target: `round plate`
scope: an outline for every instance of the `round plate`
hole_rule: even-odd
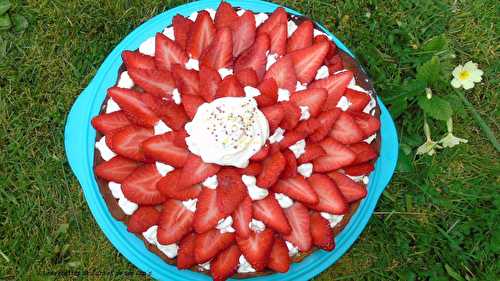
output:
[[[175,266],[169,265],[153,253],[149,251],[141,240],[126,230],[126,226],[112,217],[98,187],[93,170],[94,148],[96,133],[90,122],[93,117],[99,114],[100,109],[106,95],[107,89],[115,84],[119,68],[122,63],[121,54],[123,50],[136,50],[141,43],[170,24],[173,17],[177,14],[188,16],[193,12],[208,8],[216,9],[220,2],[207,0],[186,4],[167,11],[149,20],[130,33],[108,56],[89,85],[79,96],[72,107],[67,119],[65,130],[65,149],[69,163],[83,190],[85,198],[93,215],[103,232],[115,247],[122,254],[133,264],[154,278],[165,280],[212,280],[209,276],[187,270],[178,270]],[[326,252],[322,250],[316,251],[301,262],[292,264],[288,273],[251,278],[251,280],[306,280],[310,279],[330,266],[340,258],[356,240],[365,227],[374,211],[378,199],[389,182],[394,171],[397,160],[398,148],[398,141],[395,126],[388,111],[379,98],[378,100],[381,112],[381,143],[380,156],[370,177],[367,197],[363,199],[358,209],[342,232],[336,238],[336,249],[331,252]],[[257,12],[271,12],[277,8],[277,4],[260,1],[243,1],[229,1],[233,6],[251,10]],[[352,55],[346,46],[324,28],[322,29],[331,36],[339,48]],[[297,11],[287,9],[288,13],[300,15]]]

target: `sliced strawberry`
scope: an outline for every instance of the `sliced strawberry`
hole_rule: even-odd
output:
[[[240,83],[244,86],[250,86],[255,87],[258,85],[259,81],[258,77],[255,71],[256,70],[254,70],[250,68],[246,68],[235,73],[235,75]]]
[[[308,20],[302,22],[288,40],[287,47],[287,52],[289,53],[298,50],[306,48],[311,46],[313,41],[313,29],[314,29],[312,21]]]
[[[199,183],[203,181],[207,178],[214,175],[219,171],[220,167],[214,164],[204,163],[201,158],[193,154],[189,154],[188,158],[182,171],[180,186],[190,186]]]
[[[110,140],[111,146],[114,152],[125,157],[138,161],[144,162],[147,159],[142,149],[142,143],[154,135],[152,129],[148,129],[141,127],[131,125],[121,129],[117,132],[111,136]]]
[[[324,250],[329,251],[334,250],[335,246],[334,238],[332,229],[330,228],[329,221],[322,217],[319,212],[315,212],[311,214],[310,223],[310,228],[313,244],[318,247]]]
[[[374,150],[370,144],[364,142],[360,142],[362,143],[353,144],[348,147],[356,154],[356,158],[354,162],[351,164],[358,164],[370,161],[371,160],[376,159],[378,155],[376,151]]]
[[[288,249],[285,242],[279,237],[275,237],[273,247],[271,251],[269,261],[267,266],[274,271],[284,273],[288,271],[291,261],[288,253]]]
[[[318,202],[318,195],[312,188],[306,180],[301,176],[299,175],[292,178],[285,179],[279,180],[272,188],[273,191],[277,193],[282,193],[286,195],[295,200],[297,200],[305,203],[314,204]]]
[[[313,161],[314,171],[317,172],[326,172],[334,170],[351,165],[355,160],[356,156],[354,152],[347,147],[338,142],[331,138],[326,138],[318,144],[326,151],[327,155],[317,158]]]
[[[296,132],[305,136],[308,136],[314,133],[317,129],[321,127],[321,123],[317,119],[313,118],[306,120],[299,123],[297,127],[295,129]]]
[[[284,117],[279,126],[283,128],[283,129],[290,130],[296,127],[298,123],[300,120],[301,115],[301,111],[299,107],[292,101],[288,101],[286,102],[282,102],[280,105],[282,106],[284,114]]]
[[[322,141],[323,139],[329,135],[332,128],[335,122],[338,118],[339,117],[341,112],[343,112],[338,108],[334,108],[334,109],[327,111],[325,111],[320,114],[317,119],[321,124],[321,125],[314,133],[309,136],[309,140],[314,143]]]
[[[277,55],[281,56],[286,54],[287,46],[287,39],[288,35],[287,30],[287,23],[283,23],[278,25],[274,31],[270,33],[267,33],[270,39],[270,53],[275,54],[279,54]]]
[[[363,136],[366,138],[378,132],[380,128],[380,120],[377,118],[369,114],[362,112],[351,112],[352,117],[353,115],[354,120],[357,125],[362,131],[363,132]]]
[[[284,158],[285,156],[286,162],[287,162],[284,170],[281,176],[284,179],[296,176],[297,174],[297,160],[295,156],[291,150],[287,150],[283,151],[283,153]]]
[[[171,71],[172,64],[179,64],[184,65],[188,61],[188,57],[183,48],[175,42],[160,32],[156,34],[155,55],[155,59],[156,65],[158,69],[166,71]]]
[[[230,3],[222,1],[219,6],[216,12],[215,17],[215,25],[217,29],[220,29],[226,27],[230,27],[233,23],[235,21],[239,18],[236,12]]]
[[[182,95],[192,95],[196,96],[199,92],[199,76],[197,70],[191,70],[185,69],[182,65],[176,64],[172,66],[172,74],[175,79],[177,86],[179,90]]]
[[[267,58],[266,54],[270,46],[270,39],[265,33],[256,37],[254,44],[240,55],[235,62],[234,71],[237,72],[243,69],[250,68],[256,71],[260,81],[266,71]]]
[[[294,244],[301,252],[305,252],[310,250],[312,246],[312,239],[310,231],[310,217],[307,208],[299,202],[295,202],[291,207],[284,209],[285,214],[288,220],[292,230],[290,234],[283,236],[284,239]]]
[[[181,175],[181,170],[175,170],[170,172],[160,180],[157,184],[158,189],[165,197],[173,199],[182,200],[186,200],[198,197],[201,191],[201,187],[199,184],[188,187],[183,188],[179,187],[178,183]]]
[[[183,167],[187,159],[189,154],[188,150],[182,147],[176,146],[174,143],[175,134],[172,132],[167,132],[169,133],[154,136],[145,141],[142,145],[142,149],[147,157],[173,166],[178,168]]]
[[[222,233],[217,229],[214,229],[198,235],[195,241],[195,259],[198,264],[204,263],[208,261],[227,248],[233,244],[235,239],[235,234],[226,232],[227,233]]]
[[[253,215],[252,210],[252,201],[250,197],[246,196],[244,200],[239,205],[235,210],[232,215],[233,221],[233,226],[235,229],[237,235],[243,238],[249,237],[250,233],[249,223],[250,223]]]
[[[345,95],[351,104],[349,107],[349,110],[358,112],[363,111],[363,110],[370,101],[370,96],[366,93],[347,88],[345,92]]]
[[[279,88],[287,89],[289,91],[294,93],[296,85],[297,78],[294,69],[294,65],[291,57],[287,55],[281,58],[269,68],[264,77],[265,80],[271,78],[275,80]]]
[[[249,238],[243,238],[236,235],[236,241],[242,253],[246,259],[252,266],[256,271],[262,271],[267,265],[269,258],[273,245],[274,239],[272,229],[267,228],[260,232],[251,232]]]
[[[194,257],[196,235],[195,233],[191,233],[187,235],[180,241],[179,246],[179,248],[177,258],[177,268],[182,269],[188,269],[196,265],[196,261]]]
[[[178,105],[173,102],[168,102],[167,105],[163,115],[161,116],[163,121],[171,128],[176,131],[181,130],[188,121],[188,117],[186,114],[182,105]]]
[[[314,38],[314,43],[325,42],[329,43],[330,47],[328,53],[326,57],[327,60],[333,57],[337,52],[337,47],[334,42],[325,35],[322,34],[315,37]]]
[[[176,86],[175,81],[170,72],[152,69],[128,68],[127,71],[131,78],[136,84],[147,92],[157,95],[161,97],[170,97],[173,90]]]
[[[342,59],[340,55],[334,55],[329,61],[328,67],[329,73],[335,73],[344,70],[344,65]]]
[[[149,127],[153,127],[160,119],[146,104],[142,102],[141,98],[141,94],[132,90],[119,88],[117,87],[113,87],[108,90],[108,93],[113,100],[122,108],[122,110],[128,114],[133,116],[133,119],[138,121],[142,125]],[[126,123],[121,121],[120,123]]]
[[[200,58],[201,65],[205,65],[217,70],[221,68],[228,68],[232,67],[233,57],[233,40],[232,36],[234,35],[229,28],[220,28],[217,32],[214,38],[211,43],[203,52]]]
[[[227,216],[231,214],[245,198],[247,196],[247,192],[246,187],[242,181],[241,176],[235,169],[231,168],[222,168],[217,174],[218,185],[216,191],[217,189],[217,198],[218,206],[222,213]]]
[[[188,135],[187,134],[186,130],[182,129],[181,130],[173,132],[174,136],[174,145],[179,146],[177,147],[182,147],[187,149],[188,147],[185,140]]]
[[[286,160],[280,151],[274,153],[263,161],[263,166],[261,174],[257,178],[257,186],[264,188],[268,188],[272,186],[278,179],[280,175],[284,169],[286,164]]]
[[[269,227],[283,234],[290,234],[291,229],[281,207],[276,199],[271,195],[269,195],[263,199],[259,200],[253,202],[253,215],[256,219],[261,221],[265,223]]]
[[[246,168],[242,169],[238,169],[238,172],[243,175],[256,176],[262,172],[262,164],[261,164],[257,162],[251,162]]]
[[[112,181],[120,183],[128,176],[138,167],[142,164],[141,163],[127,158],[122,156],[116,156],[108,161],[104,161],[95,166],[94,170],[97,177],[101,178],[105,180]]]
[[[259,107],[263,107],[270,106],[276,104],[278,96],[278,86],[275,81],[274,79],[265,79],[259,84],[258,88],[261,93],[262,94],[254,98],[257,102]]]
[[[330,110],[335,108],[346,89],[353,77],[353,73],[350,71],[342,71],[344,72],[337,73],[329,76],[323,79],[317,80],[310,85],[309,88],[322,88],[328,91],[328,96],[323,108],[324,111]]]
[[[173,21],[174,35],[176,43],[184,49],[186,49],[186,47],[189,37],[193,23],[190,19],[186,18],[181,15],[177,15],[173,17]]]
[[[124,127],[132,124],[127,117],[127,115],[122,111],[116,111],[114,112],[105,114],[103,113],[93,118],[91,122],[93,127],[98,131],[105,135],[111,132]]]
[[[181,201],[170,199],[163,204],[162,212],[159,221],[158,226],[157,238],[159,243],[165,245],[175,243],[179,241],[187,234],[192,230],[192,228],[194,213],[189,210],[185,208]]]
[[[194,216],[194,224],[193,222],[194,230],[198,233],[203,233],[215,227],[220,219],[224,218],[224,216],[218,207],[217,202],[217,193],[215,189],[211,189],[206,187],[203,187],[199,196],[198,197],[197,207]]]
[[[215,258],[211,263],[210,270],[214,281],[223,281],[234,274],[236,272],[239,262],[239,258],[241,253],[237,245],[233,244],[233,245],[218,254]]]
[[[207,102],[212,102],[215,98],[218,87],[222,80],[218,72],[212,68],[202,65],[201,64],[199,74],[199,88],[204,90],[199,92],[199,95],[203,97]]]
[[[270,132],[274,132],[276,130],[283,119],[285,115],[283,109],[281,105],[277,104],[272,106],[265,107],[261,109],[262,112],[265,116],[268,121],[269,125]]]
[[[146,55],[143,54],[137,51],[123,51],[122,54],[122,59],[127,69],[131,68],[150,69],[155,69],[156,67],[154,59],[154,57]]]
[[[341,173],[333,171],[328,174],[328,175],[336,184],[349,204],[350,203],[357,201],[363,198],[367,195],[367,191],[364,185],[357,183],[347,176]]]
[[[259,34],[264,33],[269,33],[274,32],[277,26],[278,25],[284,23],[288,23],[288,17],[287,13],[283,7],[278,7],[269,17],[266,21],[259,26],[258,32]]]
[[[256,153],[250,158],[250,160],[255,161],[260,161],[267,157],[268,153],[269,155],[270,146],[266,144]]]
[[[316,210],[330,213],[335,214],[345,214],[348,210],[349,206],[346,200],[337,186],[333,180],[329,177],[325,175],[321,174],[312,174],[307,180],[311,187],[315,190],[318,195],[319,199],[318,203],[309,205],[312,209]]]
[[[132,214],[127,222],[127,230],[132,233],[141,234],[152,226],[157,224],[160,216],[160,212],[154,207],[146,206],[141,206]]]
[[[150,93],[144,92],[140,94],[141,101],[159,117],[162,118],[164,114],[165,111],[168,110],[168,104],[172,102],[173,102],[170,98],[160,97]]]
[[[201,56],[202,52],[209,46],[215,36],[216,30],[215,26],[208,12],[206,11],[200,11],[197,16],[196,20],[192,26],[189,38],[191,39],[187,41],[187,50],[188,54],[190,54],[192,58],[197,59]]]
[[[335,123],[330,133],[330,136],[341,143],[346,144],[351,144],[359,142],[364,139],[363,131],[359,128],[354,119],[349,113],[342,112]]]
[[[359,164],[356,165],[353,165],[346,167],[343,168],[347,175],[355,176],[368,175],[372,171],[374,170],[374,166],[373,163],[369,162],[365,163]]]
[[[292,58],[295,69],[296,75],[298,80],[303,83],[308,83],[312,81],[315,77],[318,69],[322,66],[329,49],[329,44],[325,42],[321,42],[313,45],[309,47],[295,51],[289,54]]]
[[[196,114],[198,107],[204,103],[205,103],[205,100],[199,96],[186,95],[182,95],[182,104],[186,113],[188,117],[192,120]]]
[[[281,149],[285,149],[301,140],[305,138],[305,135],[297,132],[295,131],[289,131],[285,132],[283,140],[279,142],[280,148]]]
[[[299,106],[307,106],[311,115],[311,116],[315,117],[320,113],[325,102],[327,98],[328,94],[325,89],[318,88],[316,89],[308,89],[296,92],[291,94],[290,100],[294,102]]]
[[[256,25],[254,13],[250,11],[244,11],[243,15],[239,16],[237,20],[233,22],[231,26],[233,43],[233,57],[238,57],[241,53],[247,49],[254,43],[256,34]]]
[[[285,10],[281,7],[276,9],[264,23],[260,25],[257,31],[258,34],[266,34],[269,36],[271,43],[271,53],[275,53],[283,56],[286,52],[286,43],[288,35],[287,27],[288,21],[288,16]]]
[[[225,97],[244,97],[245,95],[242,85],[234,75],[230,75],[226,77],[225,77],[219,85],[218,90],[217,88],[216,98]]]
[[[298,163],[302,164],[310,162],[319,157],[326,155],[326,153],[324,149],[318,144],[314,143],[307,143],[306,146],[304,154],[301,155],[298,159]]]
[[[137,203],[141,205],[154,205],[159,204],[165,201],[165,197],[157,190],[156,186],[157,182],[161,179],[161,176],[157,170],[154,164],[147,164],[139,167],[122,182],[122,190],[125,197],[129,200],[133,202]]]

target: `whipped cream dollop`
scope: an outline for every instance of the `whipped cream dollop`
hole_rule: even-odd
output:
[[[242,180],[245,185],[246,185],[248,193],[252,201],[259,200],[263,199],[268,196],[269,192],[268,190],[260,187],[256,185],[256,177],[252,176],[244,175],[241,176]]]
[[[252,98],[242,97],[226,97],[217,99],[210,103],[204,103],[199,107],[195,116],[192,121],[186,124],[185,129],[189,136],[185,139],[190,151],[195,154],[201,157],[205,163],[213,163],[221,165],[243,168],[247,166],[249,162],[249,158],[261,149],[269,136],[269,124],[264,114],[258,109],[256,101]]]
[[[285,89],[279,88],[278,91],[278,96],[277,101],[280,102],[285,101],[289,101],[290,99],[290,93],[289,91]]]
[[[335,215],[330,213],[324,212],[320,212],[320,215],[324,218],[328,220],[331,228],[335,227],[336,225],[342,221],[343,217],[343,215]]]
[[[190,211],[194,213],[196,211],[196,207],[198,199],[196,198],[194,199],[190,199],[183,201],[182,202],[183,206]]]
[[[302,139],[289,147],[289,148],[293,153],[296,158],[298,158],[305,153],[305,149],[306,143],[304,139]]]
[[[173,130],[161,120],[155,124],[154,129],[154,135],[159,135],[167,133],[172,131]]]
[[[278,127],[273,134],[269,138],[269,140],[271,144],[274,143],[279,142],[284,139],[284,134],[285,130],[280,127]]]
[[[190,70],[192,70],[190,69],[199,71],[199,61],[195,59],[191,58],[189,58],[189,59],[185,64],[186,69]]]
[[[151,244],[156,245],[159,250],[164,253],[167,257],[171,258],[175,258],[177,255],[179,248],[180,247],[176,244],[170,244],[166,245],[160,244],[157,240],[157,233],[158,227],[159,226],[156,225],[152,226],[144,232],[142,234],[146,241]]]
[[[121,110],[120,106],[110,97],[107,102],[106,109],[105,113],[110,113],[115,112]]]
[[[173,26],[172,26],[165,28],[163,32],[163,34],[169,38],[170,39],[174,41],[175,41],[175,35]]]
[[[156,41],[154,36],[149,38],[145,41],[139,46],[139,52],[146,55],[153,56],[155,55],[155,43]]]
[[[233,218],[230,216],[227,217],[218,221],[218,223],[216,227],[216,229],[220,230],[221,233],[234,233],[235,231],[235,230],[232,226],[233,222]]]
[[[307,106],[299,106],[299,107],[301,111],[300,121],[304,120],[308,120],[309,119],[311,115],[310,114],[309,107]]]
[[[226,68],[222,68],[218,70],[218,72],[221,77],[221,79],[224,79],[225,77],[233,74],[233,69]]]
[[[118,200],[118,204],[119,206],[126,215],[132,215],[138,208],[138,204],[135,203],[128,200],[124,195],[121,188],[121,184],[111,181],[107,184],[111,192],[113,197]]]
[[[244,88],[245,96],[250,98],[254,98],[261,95],[261,93],[257,88],[250,86],[245,86]]]
[[[299,250],[297,246],[296,246],[292,243],[288,241],[285,241],[285,243],[288,249],[288,253],[290,257],[292,257],[298,254],[299,252]]]
[[[174,167],[171,166],[167,164],[160,162],[156,161],[158,162],[155,162],[155,166],[160,175],[163,176],[167,175],[170,172],[174,170]]]
[[[213,176],[206,178],[202,183],[203,186],[205,186],[210,189],[216,189],[218,185],[218,182],[217,175],[213,175]]]
[[[239,273],[247,273],[254,272],[256,271],[246,259],[244,256],[245,255],[240,255],[239,259],[239,263],[237,271]]]
[[[251,222],[249,224],[249,228],[255,232],[259,232],[264,231],[266,227],[264,223],[262,221],[258,220],[252,218]]]
[[[103,159],[103,160],[108,161],[110,160],[117,155],[115,152],[114,152],[107,146],[106,142],[106,138],[104,135],[95,145],[96,149],[99,150],[100,154]]]
[[[275,198],[278,202],[282,209],[287,208],[288,208],[292,206],[293,205],[293,201],[291,198],[284,194],[280,193],[275,193]]]
[[[307,178],[311,176],[313,169],[313,164],[311,163],[306,163],[299,165],[297,168],[298,173]]]
[[[130,76],[129,77],[128,71],[123,71],[120,75],[120,77],[117,84],[117,87],[122,88],[129,89],[133,88],[135,84],[134,83]]]
[[[182,101],[180,92],[179,91],[177,88],[174,88],[172,92],[172,98],[175,104],[181,104]]]

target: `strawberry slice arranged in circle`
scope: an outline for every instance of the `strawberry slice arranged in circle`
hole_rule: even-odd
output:
[[[235,73],[235,75],[240,83],[244,86],[248,86],[257,87],[258,83],[259,83],[259,79],[256,72],[252,69],[250,68],[246,68]]]
[[[190,40],[187,41],[187,51],[190,56],[195,59],[199,59],[204,50],[209,46],[215,36],[216,32],[216,28],[208,12],[206,11],[200,11],[197,16],[196,20],[191,28],[191,31],[189,36]]]
[[[353,73],[348,70],[346,71],[340,72],[329,76],[326,78],[314,81],[308,88],[322,88],[328,91],[328,96],[323,108],[324,111],[330,110],[335,108],[338,102],[343,95],[353,77]]]
[[[342,112],[334,124],[332,129],[330,133],[330,136],[341,143],[346,144],[352,144],[357,143],[363,140],[364,138],[363,132],[360,127],[356,123],[354,118],[348,113]]]
[[[275,131],[278,127],[285,116],[285,113],[283,108],[280,103],[275,105],[269,106],[260,109],[265,116],[268,122],[270,131],[271,133]]]
[[[306,48],[311,46],[313,42],[313,33],[314,25],[312,21],[306,20],[300,24],[292,35],[288,40],[287,45],[287,52],[289,53],[298,50]]]
[[[316,143],[321,141],[327,137],[330,133],[333,126],[340,115],[342,111],[338,108],[334,108],[334,109],[322,112],[318,117],[317,120],[319,121],[321,125],[314,133],[309,136],[309,140],[314,143]]]
[[[367,191],[365,187],[361,184],[357,183],[347,176],[341,173],[337,172],[330,172],[328,175],[336,184],[347,201],[347,202],[351,203],[359,200],[363,198],[367,195]]]
[[[369,114],[362,112],[350,112],[351,116],[353,116],[354,120],[358,127],[362,130],[364,137],[368,137],[378,132],[380,128],[380,120],[373,116]]]
[[[205,180],[205,179],[214,175],[220,170],[220,166],[214,164],[204,163],[201,158],[193,154],[190,153],[182,170],[181,178],[180,183],[179,181],[180,186],[190,186],[201,182]]]
[[[138,204],[143,205],[154,205],[159,204],[165,201],[165,197],[159,192],[156,186],[157,182],[161,179],[161,176],[157,170],[154,164],[146,164],[134,170],[134,172],[127,177],[122,183],[122,190],[125,197],[129,200]]]
[[[177,16],[174,16],[172,21],[174,32],[175,41],[182,49],[186,49],[187,42],[188,42],[191,30],[192,27],[194,23],[191,20],[180,15],[175,15]]]
[[[139,86],[147,92],[154,94],[160,97],[164,97],[168,98],[172,96],[172,91],[176,88],[175,81],[170,72],[153,69],[128,68],[127,71],[134,83]]]
[[[216,191],[217,189],[217,200],[218,206],[224,215],[230,215],[238,206],[245,198],[247,194],[246,188],[243,182],[242,182],[240,174],[233,168],[222,168],[217,174],[218,185]]]
[[[164,203],[161,215],[159,220],[157,238],[159,243],[165,245],[175,243],[179,241],[187,234],[191,231],[193,221],[194,213],[189,210],[183,205],[181,201],[170,199]]]
[[[156,65],[155,62],[154,57],[147,55],[141,53],[137,51],[123,51],[122,54],[122,59],[127,69],[131,68],[148,69],[156,69]]]
[[[137,234],[141,234],[152,226],[157,224],[159,220],[160,216],[160,212],[154,207],[148,206],[140,206],[130,217],[127,224],[127,230]]]
[[[142,144],[142,148],[144,152],[147,157],[173,166],[179,168],[183,167],[186,162],[188,158],[189,154],[188,150],[182,147],[175,145],[175,133],[169,131],[168,133],[151,137]]]
[[[278,95],[278,86],[275,81],[274,79],[265,79],[259,84],[258,88],[261,93],[262,94],[256,97],[255,98],[260,108],[273,105],[277,103]]]
[[[249,226],[252,219],[253,214],[252,209],[252,201],[250,197],[246,196],[244,200],[240,203],[233,213],[232,215],[233,221],[233,226],[236,230],[236,234],[241,237],[246,238],[250,235],[251,230]]]
[[[349,148],[356,154],[356,158],[353,164],[358,164],[372,160],[377,158],[378,154],[377,153],[372,147],[370,144],[363,142],[359,143],[358,143],[350,145]]]
[[[305,148],[305,152],[298,159],[298,163],[301,164],[305,163],[310,162],[319,157],[326,155],[326,153],[324,149],[318,144],[314,143],[307,143]]]
[[[322,110],[322,108],[328,96],[328,92],[324,89],[319,88],[315,89],[308,89],[296,92],[291,95],[290,100],[294,102],[297,106],[307,106],[310,113],[313,117],[317,116]]]
[[[241,53],[247,49],[254,43],[256,35],[256,25],[255,18],[254,14],[250,11],[246,11],[234,21],[231,25],[233,44],[233,57],[238,57]]]
[[[238,80],[235,75],[230,75],[226,77],[225,77],[219,85],[219,86],[216,93],[216,98],[227,97],[244,97],[245,93],[241,84]]]
[[[186,200],[198,197],[201,191],[201,185],[197,184],[189,187],[179,187],[178,183],[181,174],[181,170],[175,170],[170,172],[161,179],[157,184],[158,189],[165,197],[173,199],[182,200]]]
[[[275,271],[283,273],[288,271],[291,262],[288,251],[285,241],[279,237],[275,237],[273,246],[270,255],[269,261],[267,266],[271,269]]]
[[[218,87],[222,80],[218,72],[211,68],[201,64],[199,74],[199,87],[204,90],[199,92],[199,95],[203,97],[206,102],[211,102],[215,99]]]
[[[328,251],[332,251],[335,247],[335,243],[332,229],[330,228],[329,221],[322,217],[318,212],[311,213],[310,224],[310,228],[313,244],[318,247],[324,250]]]
[[[224,215],[219,209],[217,201],[217,190],[203,187],[198,197],[197,207],[194,216],[194,221],[193,225],[194,229],[197,233],[203,233],[215,227],[220,219],[224,218]]]
[[[153,136],[153,130],[133,125],[131,125],[121,129],[117,132],[112,135],[110,139],[111,146],[112,150],[118,154],[123,156],[134,160],[143,162],[147,160],[142,147],[142,143]]]
[[[303,177],[299,175],[292,178],[284,179],[279,180],[272,188],[273,191],[277,193],[282,193],[286,195],[295,200],[311,204],[316,204],[319,200],[318,193],[317,195],[315,191]]]
[[[115,87],[111,87],[108,91],[109,96],[128,114],[137,122],[145,126],[152,127],[161,119],[141,100],[141,94],[132,90]],[[123,120],[120,122],[124,123]]]
[[[234,71],[237,72],[247,68],[251,68],[258,74],[259,80],[262,79],[266,71],[267,58],[266,54],[270,47],[270,39],[266,34],[262,34],[257,36],[254,43],[251,47],[246,50],[236,59],[234,67]]]
[[[271,194],[263,199],[259,200],[253,202],[253,215],[256,219],[261,221],[265,223],[268,227],[272,228],[277,231],[284,234],[290,234],[291,229],[281,207],[276,199]]]
[[[341,192],[333,180],[329,177],[323,174],[314,174],[306,180],[315,191],[319,199],[318,203],[307,205],[312,209],[324,212],[335,214],[345,214],[348,210],[348,204],[346,200]]]
[[[315,172],[326,172],[335,170],[351,165],[355,161],[356,155],[353,151],[346,146],[338,142],[331,138],[326,138],[318,144],[324,149],[327,154],[323,156],[316,158],[313,162]]]
[[[222,234],[218,229],[213,229],[204,233],[197,235],[195,242],[195,250],[194,255],[196,260],[198,264],[204,263],[210,260],[218,254],[234,244],[235,238],[235,234],[227,232]]]
[[[297,79],[294,69],[294,64],[292,58],[288,55],[281,58],[268,69],[263,79],[267,79],[271,78],[275,80],[279,88],[285,89],[293,93],[295,90]]]
[[[121,183],[138,167],[141,166],[141,163],[119,155],[114,157],[108,161],[104,161],[98,164],[94,169],[96,176],[105,180]]]
[[[155,58],[157,68],[161,70],[167,71],[171,71],[172,65],[177,64],[184,65],[188,61],[188,57],[183,48],[174,41],[169,38],[161,33],[156,33]]]
[[[182,269],[188,269],[197,264],[195,259],[194,256],[196,235],[195,233],[191,233],[182,238],[182,239],[179,244],[179,248],[177,258],[177,268]]]
[[[93,118],[91,122],[93,127],[98,131],[105,135],[132,124],[123,111],[116,111],[114,112],[105,114],[101,114]]]
[[[201,65],[207,66],[217,70],[221,68],[228,68],[232,67],[233,59],[233,37],[234,35],[229,28],[220,28],[217,32],[213,40],[209,46],[204,50],[200,58]]]
[[[256,271],[261,271],[267,266],[272,248],[274,243],[273,231],[267,227],[265,230],[258,232],[252,232],[248,238],[243,238],[236,235],[236,241],[242,253],[246,259],[252,266]]]
[[[322,66],[326,56],[329,50],[329,44],[325,42],[321,42],[313,45],[309,47],[297,50],[289,54],[292,58],[298,82],[299,81],[302,83],[308,83],[312,81],[315,77],[318,69]]]
[[[219,281],[225,280],[236,272],[239,263],[239,259],[241,252],[237,245],[233,244],[233,245],[223,251],[217,255],[211,264],[210,269],[211,274],[214,280]]]
[[[346,173],[347,174],[353,176],[359,176],[366,175],[370,173],[374,170],[374,164],[370,162],[366,162],[368,163],[356,164],[358,165],[353,165],[346,167],[343,168]]]
[[[205,103],[205,100],[199,96],[186,95],[182,95],[182,104],[186,113],[190,120],[192,120],[196,114],[198,107],[204,103]]]
[[[286,160],[281,152],[278,151],[270,155],[270,157],[266,158],[263,162],[262,172],[258,175],[257,180],[257,185],[262,188],[269,188],[278,180],[280,175],[283,171],[286,165]]]
[[[363,110],[370,101],[370,96],[366,93],[351,89],[347,88],[345,92],[345,96],[349,101],[352,104],[349,106],[349,110],[358,112],[363,111]]]
[[[238,16],[237,14],[230,3],[222,1],[218,7],[218,8],[215,15],[215,20],[214,18],[216,28],[219,29],[226,27],[231,27],[234,21],[238,20]]]
[[[189,70],[178,64],[172,65],[172,73],[175,80],[177,86],[179,90],[182,95],[193,95],[195,96],[199,94],[199,75],[197,71],[193,70]]]
[[[291,207],[284,209],[285,214],[288,220],[292,230],[290,234],[282,236],[284,239],[294,244],[300,251],[305,252],[310,250],[312,246],[312,239],[310,229],[310,218],[308,210],[304,205],[299,202],[295,202]]]

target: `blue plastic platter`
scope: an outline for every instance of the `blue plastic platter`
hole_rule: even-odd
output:
[[[220,1],[205,0],[182,5],[158,15],[144,23],[129,34],[108,56],[89,85],[79,96],[72,107],[67,119],[65,130],[65,149],[69,163],[83,190],[85,198],[92,213],[103,232],[120,253],[136,266],[154,278],[162,280],[210,280],[210,276],[186,270],[179,270],[174,266],[169,265],[147,249],[141,240],[127,231],[125,225],[112,217],[100,192],[93,171],[94,147],[96,132],[90,124],[90,120],[99,113],[102,104],[105,98],[107,89],[115,84],[118,71],[122,63],[121,54],[123,50],[136,50],[141,43],[170,24],[173,17],[177,14],[188,16],[193,12],[207,8],[217,8]],[[378,100],[381,111],[381,145],[380,156],[370,177],[368,189],[368,196],[364,199],[346,227],[336,238],[337,248],[333,252],[317,251],[299,263],[294,263],[287,273],[252,278],[251,280],[277,280],[281,281],[292,280],[307,280],[319,274],[338,260],[357,239],[365,227],[373,213],[378,199],[389,182],[394,171],[397,160],[398,146],[397,134],[394,123],[386,107]],[[229,1],[234,6],[252,10],[258,12],[271,12],[277,8],[277,4],[260,1]],[[325,29],[323,30],[332,37],[339,48],[352,55],[345,45]],[[290,13],[300,15],[297,11],[286,9]]]

